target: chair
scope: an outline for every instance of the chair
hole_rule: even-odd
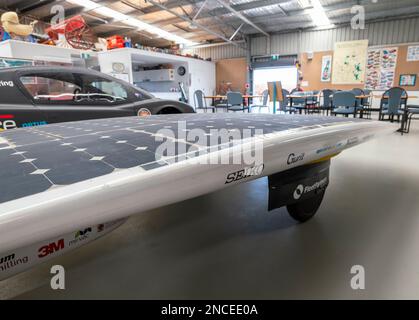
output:
[[[213,106],[208,107],[206,101],[204,94],[202,90],[196,90],[194,93],[194,101],[195,111],[201,109],[206,113],[208,109],[212,110],[213,114],[215,111],[215,107]]]
[[[243,97],[241,93],[239,92],[228,92],[227,95],[227,111],[232,111],[234,112],[247,110],[249,113],[249,106],[245,106],[243,103]]]
[[[371,109],[372,105],[372,90],[367,89],[365,90],[364,91],[364,95],[369,96],[366,98],[362,98],[361,100],[361,104],[363,107],[363,111],[365,115],[366,113],[367,118],[371,119],[371,115],[372,111]]]
[[[228,106],[227,99],[222,99],[215,101],[214,104],[216,111],[219,108],[227,110]],[[226,95],[228,92],[232,92],[229,90],[227,90]]]
[[[319,99],[319,91],[317,90],[313,90],[315,91],[309,92],[307,93],[308,97],[306,101],[306,104],[308,113],[318,113],[320,112]]]
[[[301,114],[302,114],[302,110],[306,110],[306,100],[307,100],[304,92],[296,91],[295,93],[291,92],[291,95],[296,96],[298,96],[291,99],[290,100],[291,102],[290,107],[293,108]],[[301,99],[300,97],[301,95]]]
[[[405,131],[405,133],[409,133],[412,119],[415,115],[419,115],[419,105],[408,105],[407,108],[408,117],[407,118],[407,127]]]
[[[347,117],[352,113],[355,119],[357,111],[356,104],[356,98],[355,94],[351,91],[338,91],[340,92],[336,92],[333,96],[333,108],[331,114],[336,116],[338,113]]]
[[[356,105],[357,111],[360,111],[362,118],[363,112],[363,108],[364,110],[362,103],[362,98],[356,98]],[[364,94],[364,90],[360,88],[354,88],[350,91],[352,92],[356,95],[354,96],[363,96]]]
[[[407,100],[407,95],[406,91],[402,88],[398,87],[393,87],[386,91],[383,95],[381,100],[380,107],[379,120],[385,120],[383,117],[388,116],[387,120],[394,121],[394,116],[397,116],[397,120],[400,121],[400,116],[404,117],[406,111],[402,109],[402,99]]]
[[[284,89],[282,89],[282,92],[283,100],[278,102],[280,106],[279,110],[285,113],[287,112],[291,113],[295,113],[296,111],[296,109],[291,107],[289,104],[289,97],[290,93],[288,90]]]
[[[332,99],[331,97],[334,93],[334,91],[329,89],[324,89],[323,91],[322,89],[323,103],[320,107],[320,110],[326,111],[326,115],[328,115],[332,108]]]
[[[254,105],[250,106],[250,109],[257,108],[259,108],[259,114],[262,108],[269,108],[268,102],[269,94],[268,90],[264,90],[262,94],[262,104],[260,105]]]

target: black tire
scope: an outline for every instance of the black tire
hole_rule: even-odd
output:
[[[300,222],[305,222],[312,218],[315,214],[319,208],[323,199],[326,190],[323,190],[317,194],[317,195],[306,200],[295,203],[296,204],[287,205],[288,212],[292,218]]]

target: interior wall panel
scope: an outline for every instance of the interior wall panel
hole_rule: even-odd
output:
[[[311,51],[324,51],[333,50],[334,43],[338,41],[347,41],[354,40],[369,39],[369,46],[392,44],[415,42],[419,42],[419,17],[411,17],[402,19],[367,23],[365,29],[354,30],[349,26],[344,26],[333,29],[309,31],[294,32],[270,35],[270,52],[267,52],[267,38],[263,36],[255,36],[251,38],[251,55],[254,56],[270,54],[296,54]],[[232,45],[224,45],[222,46],[203,48],[191,50],[192,52],[197,54],[204,58],[210,57],[214,60],[242,57],[246,57],[246,50],[237,47]]]

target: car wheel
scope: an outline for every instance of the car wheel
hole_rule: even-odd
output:
[[[315,214],[319,208],[323,199],[326,190],[323,190],[313,197],[293,204],[287,205],[287,210],[291,217],[296,220],[300,222],[305,222],[312,218]]]

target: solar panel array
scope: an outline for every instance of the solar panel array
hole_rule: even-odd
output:
[[[238,130],[242,133],[246,128],[253,137],[259,128],[265,134],[293,129],[310,129],[342,122],[346,123],[359,120],[341,118],[292,115],[234,114],[180,114],[176,115],[152,116],[143,118],[135,117],[114,118],[62,123],[30,128],[6,131],[0,134],[0,178],[3,186],[0,195],[0,204],[5,202],[45,191],[52,187],[67,185],[108,174],[116,170],[137,167],[147,171],[170,164],[164,160],[165,154],[159,154],[159,146],[169,135],[161,134],[163,129],[172,130],[173,134],[171,138],[176,146],[176,162],[198,155],[199,150],[219,147],[221,140],[208,139],[204,141],[185,141],[183,135],[197,128],[202,129],[209,138],[215,129],[226,129],[230,132]]]

